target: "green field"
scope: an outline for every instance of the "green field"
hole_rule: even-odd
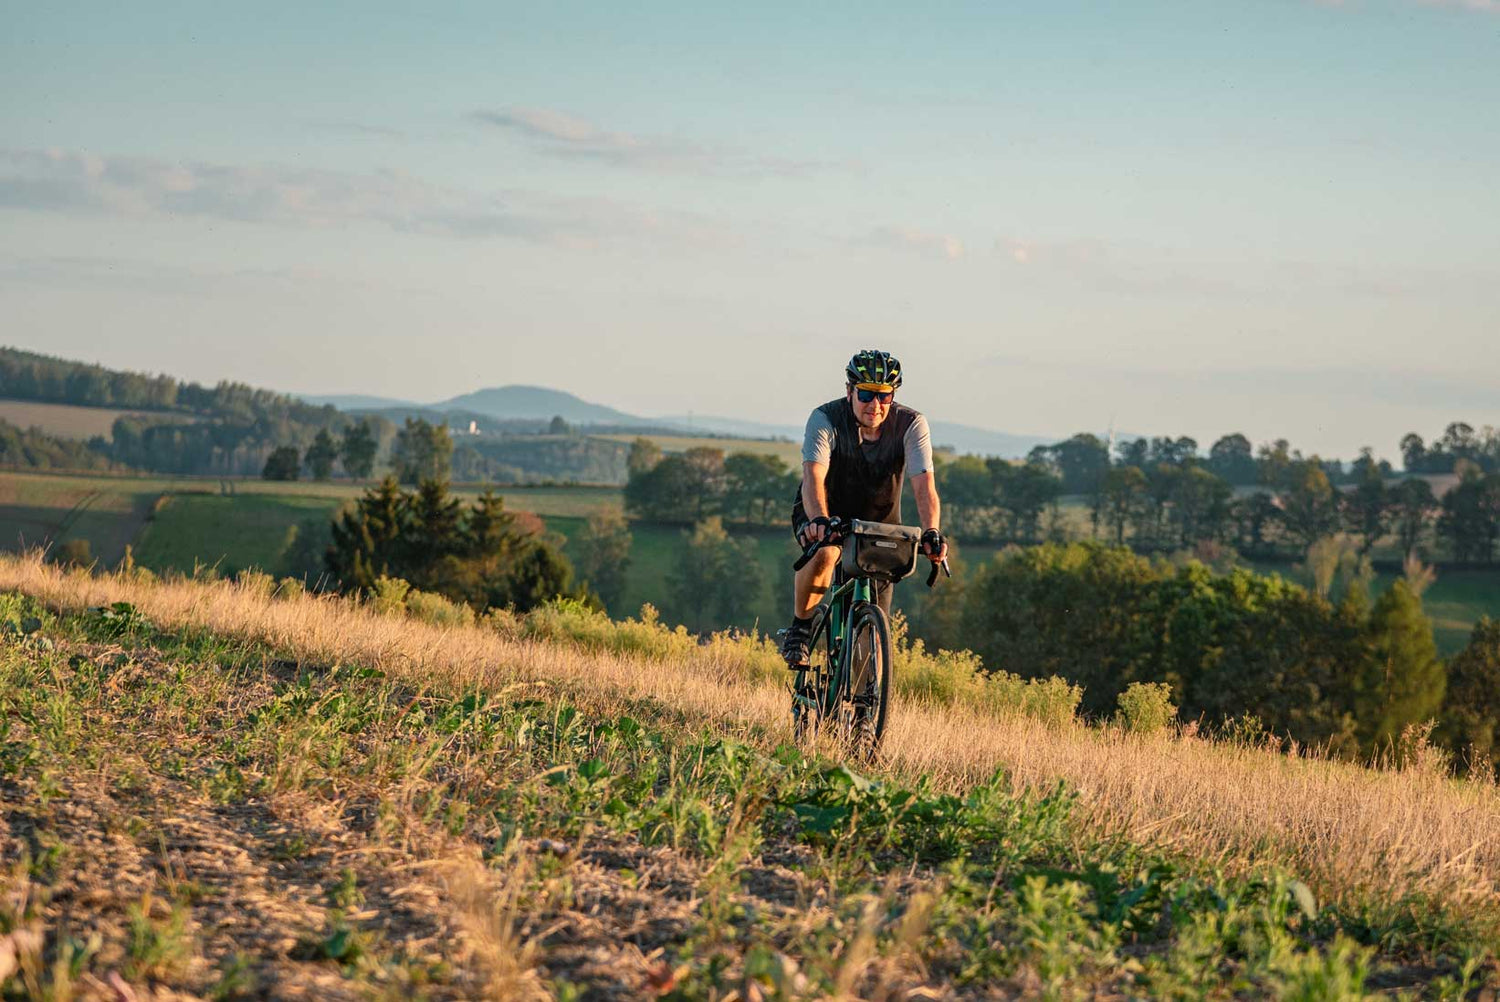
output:
[[[140,529],[160,491],[156,485],[138,481],[106,478],[80,478],[6,473],[0,475],[0,551],[79,539],[88,539],[95,557],[110,563],[117,561]]]
[[[256,564],[285,543],[287,529],[313,514],[330,514],[343,502],[357,497],[366,486],[349,482],[270,482],[257,479],[225,480],[205,477],[69,475],[69,474],[0,473],[0,550],[17,550],[32,545],[83,538],[89,540],[94,557],[111,566],[122,558],[126,544],[134,544],[136,558],[150,557],[147,566],[192,568],[195,561],[241,567]],[[495,487],[513,510],[581,519],[597,511],[621,508],[621,491],[611,487]],[[147,525],[151,509],[164,494],[172,497],[161,513],[172,531]],[[464,497],[477,497],[482,485],[456,485],[455,492]]]
[[[110,437],[114,420],[122,416],[139,416],[158,421],[162,420],[188,422],[196,420],[193,415],[134,411],[103,407],[91,407],[52,403],[0,399],[0,419],[22,428],[36,427],[48,434],[60,438],[86,440],[96,436]]]
[[[133,554],[137,564],[156,571],[171,569],[190,570],[199,562],[229,571],[250,567],[277,570],[299,523],[307,519],[330,520],[342,502],[338,499],[315,496],[247,494],[239,496],[184,493],[173,494],[136,537]]]

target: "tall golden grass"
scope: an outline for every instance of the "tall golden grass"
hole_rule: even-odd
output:
[[[1078,792],[1082,816],[1094,828],[1239,871],[1268,862],[1291,870],[1331,901],[1394,901],[1420,894],[1449,912],[1493,918],[1500,913],[1500,790],[1492,784],[1454,780],[1433,764],[1386,770],[1205,740],[1188,734],[1142,737],[1081,725],[1051,726],[1019,715],[995,716],[974,708],[907,701],[895,704],[880,771],[897,778],[929,777],[938,785],[956,790],[1003,767],[1021,784],[1048,789],[1061,780]],[[441,628],[336,599],[305,596],[271,600],[262,591],[225,582],[147,581],[131,576],[63,572],[32,557],[0,557],[0,589],[21,591],[58,610],[72,610],[119,601],[131,602],[159,626],[199,628],[268,644],[302,660],[367,664],[412,682],[491,687],[555,685],[601,711],[622,710],[628,701],[652,698],[741,739],[764,745],[790,739],[787,691],[709,648],[679,661],[585,651],[569,645],[514,639],[480,625]]]

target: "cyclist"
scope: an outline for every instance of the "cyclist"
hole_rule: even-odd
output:
[[[807,421],[802,453],[804,475],[791,511],[792,531],[803,548],[826,537],[830,517],[899,524],[903,476],[910,474],[921,527],[921,552],[936,564],[947,558],[947,545],[940,531],[940,502],[936,489],[929,428],[924,415],[893,400],[903,380],[900,362],[885,351],[861,350],[846,365],[846,393],[814,410]],[[841,548],[829,544],[795,575],[793,621],[783,635],[782,655],[794,671],[808,664],[812,614],[831,584]],[[892,588],[886,582],[876,586],[876,602],[889,615]]]

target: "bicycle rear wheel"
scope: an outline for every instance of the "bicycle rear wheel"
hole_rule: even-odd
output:
[[[853,608],[849,641],[849,669],[839,705],[840,730],[851,751],[860,758],[868,761],[877,755],[886,725],[893,670],[889,623],[883,610],[875,603],[859,602]]]
[[[795,675],[792,709],[794,737],[800,744],[814,739],[821,727],[829,689],[833,684],[836,652],[832,648],[832,631],[827,606],[820,606],[814,615],[809,646],[809,667]]]

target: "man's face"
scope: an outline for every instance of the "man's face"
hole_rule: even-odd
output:
[[[847,394],[857,423],[863,427],[872,430],[878,429],[886,418],[893,404],[894,391],[886,386],[862,385],[848,388]],[[866,396],[869,400],[861,400]]]

